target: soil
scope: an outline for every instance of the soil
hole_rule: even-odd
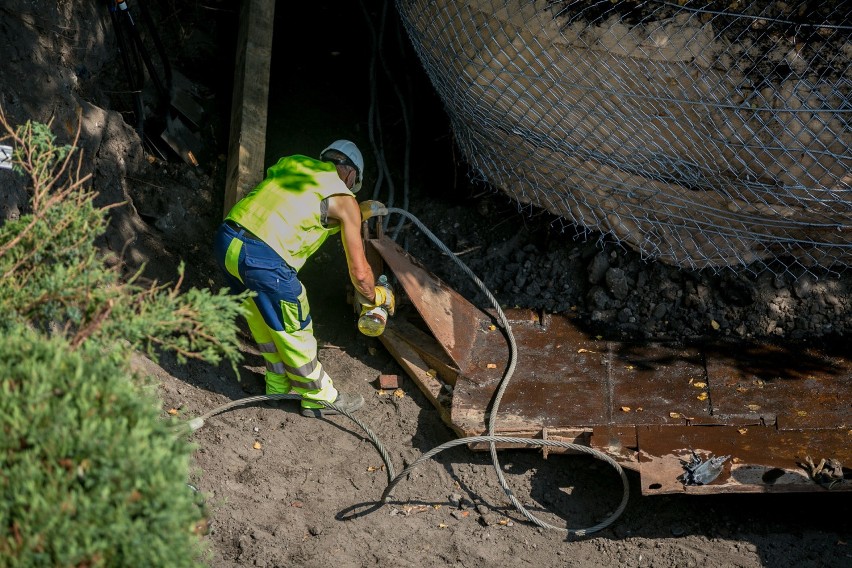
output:
[[[642,497],[633,473],[628,508],[613,525],[587,538],[572,538],[533,526],[518,515],[500,489],[487,454],[460,447],[441,453],[402,480],[389,504],[376,508],[389,477],[380,455],[356,425],[341,416],[320,420],[301,417],[294,401],[255,403],[214,416],[192,437],[197,445],[190,484],[207,496],[211,566],[608,566],[852,566],[852,521],[848,520],[849,494],[682,496]],[[643,260],[605,237],[567,228],[544,212],[524,210],[492,188],[472,181],[454,148],[447,121],[395,22],[391,5],[387,36],[393,77],[401,84],[414,130],[408,207],[478,274],[503,305],[577,313],[592,331],[615,337],[670,338],[722,335],[742,339],[817,341],[849,334],[852,296],[849,273],[812,276],[749,271],[689,272]],[[0,9],[0,42],[12,47],[0,75],[0,104],[13,123],[31,119],[52,123],[61,141],[70,142],[81,116],[83,161],[102,204],[128,202],[113,211],[103,246],[121,254],[129,270],[145,262],[149,279],[173,280],[178,262],[186,262],[189,285],[219,287],[222,282],[209,256],[210,239],[221,215],[229,83],[236,10],[234,1],[149,3],[174,56],[173,66],[194,83],[211,123],[204,126],[205,159],[195,168],[171,156],[161,160],[137,134],[108,18],[92,3],[74,1],[34,6],[25,0],[8,0]],[[317,153],[331,138],[350,137],[369,149],[367,80],[372,32],[380,30],[381,6],[322,1],[313,5],[278,5],[267,162],[289,152]],[[378,434],[397,473],[428,450],[455,438],[433,407],[378,341],[358,334],[348,296],[343,247],[330,240],[299,274],[309,293],[322,362],[341,390],[360,392],[367,402],[357,416]],[[617,507],[622,492],[618,475],[591,457],[501,451],[502,468],[516,496],[542,520],[579,529],[600,522]],[[188,420],[234,400],[263,393],[262,360],[247,336],[238,378],[229,365],[141,361],[148,373],[160,380],[164,419]],[[387,159],[397,180],[396,206],[402,201],[404,117],[384,75],[379,97]],[[483,299],[452,264],[410,227],[399,239],[435,273],[477,304]],[[4,219],[27,212],[23,188],[4,177],[0,198]],[[374,382],[380,373],[399,376],[399,391],[379,391]],[[293,22],[323,22],[308,39],[292,33]],[[367,194],[376,178],[376,160],[368,156]],[[390,202],[386,185],[378,196]]]

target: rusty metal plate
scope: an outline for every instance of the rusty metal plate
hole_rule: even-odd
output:
[[[546,437],[550,435],[585,441],[641,474],[643,493],[694,493],[824,491],[799,464],[808,455],[816,462],[829,458],[843,462],[847,475],[852,465],[852,365],[845,345],[826,352],[812,347],[741,344],[681,345],[610,342],[588,336],[567,316],[541,316],[528,310],[506,310],[518,350],[517,365],[501,403],[495,432],[516,437]],[[509,342],[492,315],[478,309],[437,279],[388,239],[370,241],[399,280],[421,320],[389,327],[390,349],[436,405],[447,423],[462,436],[480,435],[487,430],[487,413],[509,362]],[[703,457],[731,455],[719,477],[706,485],[686,485],[678,479],[693,450]],[[837,490],[852,490],[852,478],[834,484]],[[440,381],[433,380],[433,372],[440,372]],[[435,339],[423,336],[427,328]]]
[[[838,427],[852,428],[852,384],[852,362],[810,347],[754,344],[752,345],[705,345],[707,372],[714,416],[720,423],[751,423],[759,420],[767,424],[775,424],[782,429]]]
[[[492,323],[489,317],[468,302],[454,290],[429,273],[412,257],[386,236],[369,241],[396,277],[414,306],[421,314],[426,313],[430,316],[424,320],[437,340],[458,365],[460,369],[466,368],[468,360],[472,353],[472,347],[477,331],[485,329]]]
[[[817,491],[826,489],[809,478],[806,470],[798,464],[807,455],[817,459],[831,457],[846,463],[852,463],[852,434],[837,430],[780,431],[768,426],[641,426],[637,428],[639,468],[643,494],[674,493],[717,493]],[[705,459],[711,456],[731,456],[718,478],[706,485],[685,485],[677,478],[684,472],[682,460],[688,460],[693,451]],[[845,482],[834,485],[834,490],[852,490],[852,484]]]
[[[612,394],[607,383],[607,342],[586,337],[566,318],[552,318],[543,326],[533,313],[525,310],[511,311],[505,312],[519,349],[516,369],[502,400],[498,420],[501,429],[520,431],[538,431],[544,428],[586,427],[610,422],[612,413]],[[488,407],[505,369],[508,353],[507,339],[498,331],[488,334],[479,334],[469,368],[460,375],[454,393],[453,419],[462,421],[466,431],[481,432],[485,430],[484,411]]]
[[[610,417],[610,423],[619,425],[636,424],[685,424],[708,419],[710,412],[702,354],[698,349],[671,345],[654,344],[614,343],[611,347],[609,381],[612,386],[613,411]]]

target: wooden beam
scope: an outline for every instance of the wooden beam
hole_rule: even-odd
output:
[[[242,4],[238,34],[230,128],[230,135],[223,214],[227,215],[234,204],[263,179],[271,52],[272,48],[275,0],[245,0]]]

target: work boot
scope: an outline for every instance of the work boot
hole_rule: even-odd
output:
[[[348,412],[354,412],[363,406],[364,402],[364,398],[359,394],[338,393],[337,399],[332,403],[342,410]],[[318,417],[341,414],[337,410],[327,407],[320,408],[302,408],[302,415],[309,417]]]

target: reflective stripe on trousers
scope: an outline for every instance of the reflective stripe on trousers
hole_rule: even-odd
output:
[[[317,344],[314,336],[306,292],[295,271],[262,241],[246,237],[242,232],[224,223],[215,234],[214,247],[217,261],[225,275],[231,290],[238,293],[246,289],[254,291],[257,295],[246,300],[243,305],[247,312],[246,321],[266,363],[266,393],[271,394],[295,392],[307,399],[333,402],[338,395],[332,381],[317,358]],[[315,408],[323,406],[303,399],[302,407]]]

